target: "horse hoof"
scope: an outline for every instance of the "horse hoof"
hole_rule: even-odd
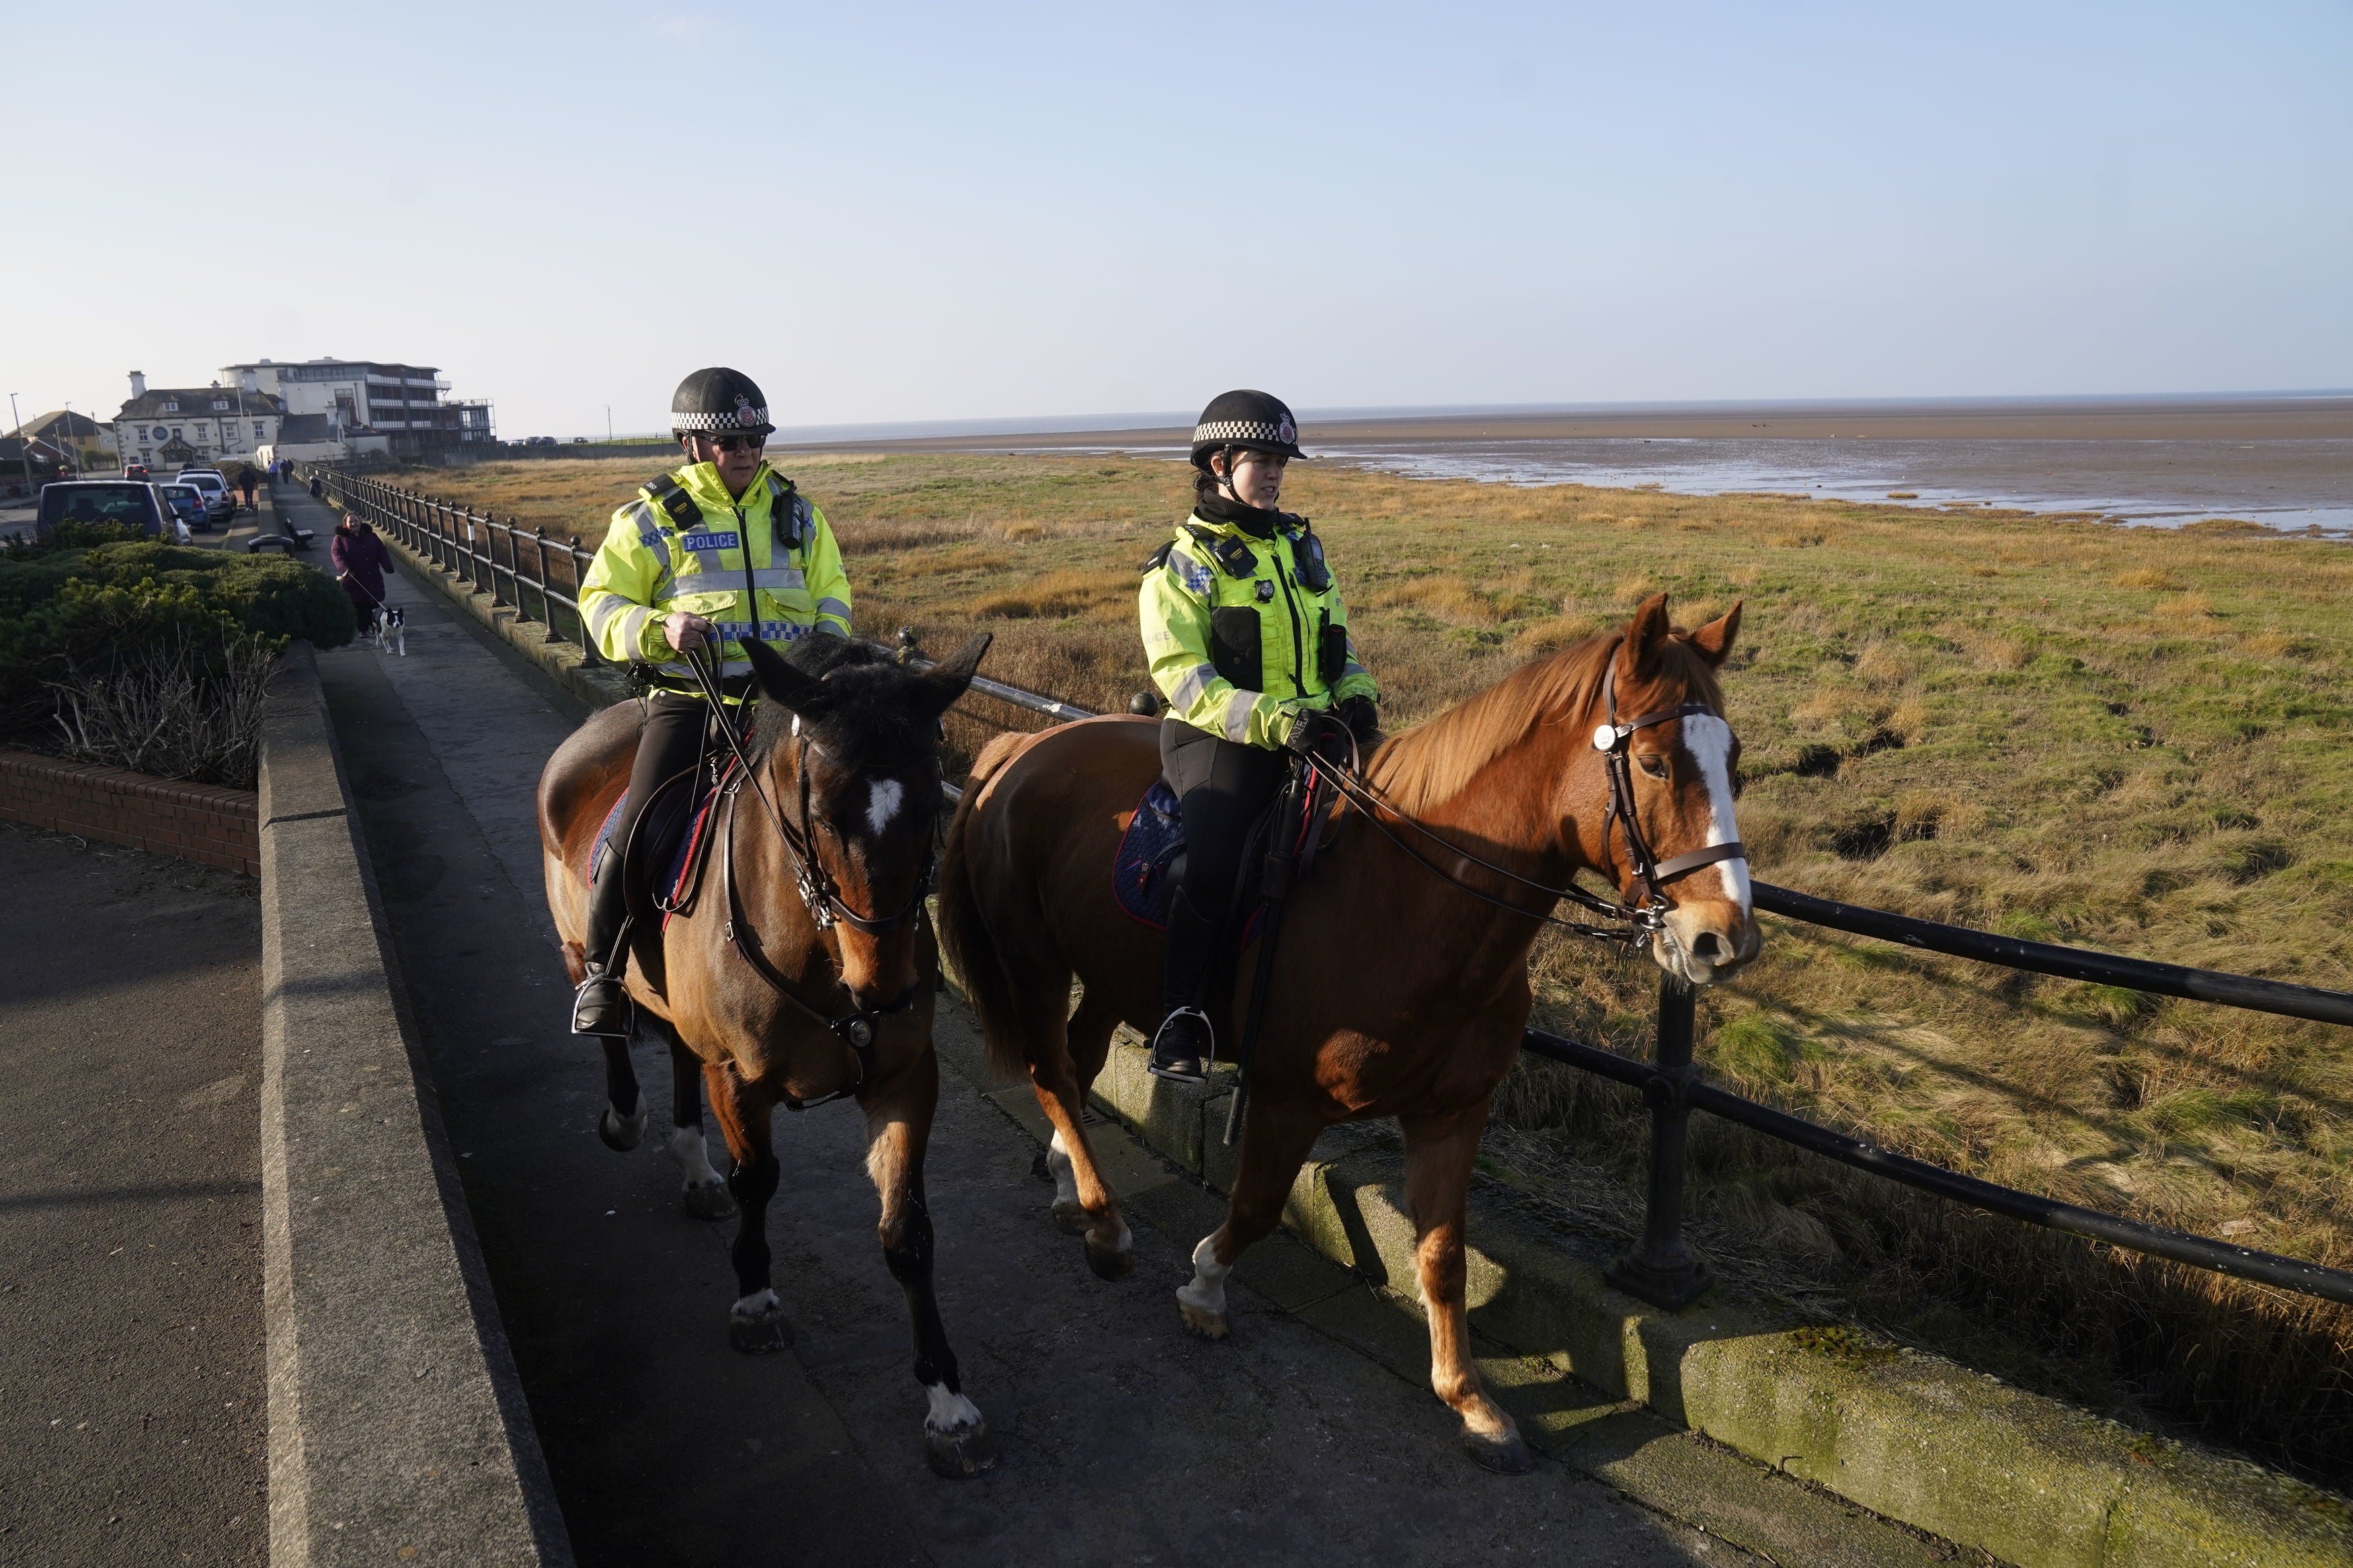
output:
[[[736,1352],[752,1355],[776,1353],[788,1349],[793,1342],[793,1333],[778,1306],[758,1315],[733,1317],[730,1325],[730,1344]]]
[[[1524,1475],[1535,1468],[1535,1458],[1530,1449],[1514,1429],[1500,1435],[1489,1436],[1466,1431],[1463,1439],[1466,1449],[1476,1463],[1485,1469],[1504,1475]]]
[[[1082,1236],[1087,1232],[1092,1223],[1083,1206],[1075,1201],[1059,1201],[1052,1205],[1051,1215],[1055,1226],[1066,1235]]]
[[[1197,1307],[1183,1300],[1180,1294],[1178,1302],[1182,1321],[1187,1330],[1198,1336],[1212,1341],[1223,1341],[1229,1336],[1229,1325],[1227,1315],[1222,1312],[1214,1312]]]
[[[1090,1237],[1084,1246],[1088,1267],[1102,1280],[1115,1282],[1127,1278],[1134,1269],[1132,1249],[1102,1247]]]
[[[725,1220],[737,1213],[737,1206],[725,1184],[722,1182],[684,1186],[681,1198],[682,1205],[689,1215],[705,1221]]]
[[[994,1469],[998,1460],[998,1450],[984,1423],[952,1432],[925,1432],[926,1460],[933,1472],[944,1479],[970,1479]]]
[[[600,1139],[607,1148],[619,1152],[628,1152],[637,1148],[641,1141],[649,1116],[641,1096],[635,1113],[626,1119],[619,1116],[609,1104],[601,1111],[597,1130]]]

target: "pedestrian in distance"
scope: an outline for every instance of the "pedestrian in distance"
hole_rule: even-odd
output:
[[[631,666],[651,687],[627,795],[610,837],[617,848],[628,846],[638,816],[659,784],[696,763],[712,717],[691,658],[707,649],[717,660],[722,701],[738,710],[753,687],[752,666],[742,641],[792,642],[814,633],[851,636],[851,591],[838,545],[822,513],[764,459],[765,442],[773,431],[762,390],[739,371],[712,366],[687,376],[673,396],[672,426],[687,462],[643,487],[638,498],[617,510],[580,589],[579,611],[600,657]],[[634,1018],[620,975],[626,954],[625,853],[616,852],[596,863],[583,942],[585,973],[575,996],[572,1028],[578,1035],[627,1039]]]
[[[330,546],[330,562],[335,579],[353,605],[357,624],[364,632],[371,626],[385,600],[386,573],[393,571],[393,560],[385,544],[356,513],[345,512],[334,531]]]
[[[322,481],[320,476],[314,474],[310,481],[309,491],[311,498],[315,500],[322,498],[323,489]]]

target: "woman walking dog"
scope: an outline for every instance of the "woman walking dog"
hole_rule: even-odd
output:
[[[364,636],[374,627],[376,616],[384,607],[385,574],[392,569],[393,562],[388,549],[369,525],[347,510],[334,531],[330,546],[330,561],[337,582],[352,604],[358,626]]]

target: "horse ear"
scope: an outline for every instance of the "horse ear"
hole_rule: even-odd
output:
[[[1720,668],[1735,644],[1741,619],[1743,602],[1736,601],[1733,607],[1722,616],[1698,628],[1691,637],[1692,644],[1711,668]]]
[[[763,695],[790,711],[814,717],[822,695],[822,679],[799,669],[763,640],[746,637],[739,643],[752,665],[754,679]]]
[[[915,679],[914,707],[923,717],[937,719],[965,693],[993,638],[993,633],[977,633],[953,655]]]
[[[1662,591],[1645,599],[1637,609],[1620,649],[1630,673],[1646,673],[1653,664],[1657,651],[1672,631],[1668,613],[1668,595]]]

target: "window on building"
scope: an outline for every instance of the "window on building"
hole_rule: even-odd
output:
[[[171,435],[174,439],[183,438],[183,432],[182,427],[176,426],[171,427]]]
[[[207,437],[207,426],[204,423],[198,423],[195,426],[196,435],[200,440]]]
[[[180,406],[177,401],[166,399],[163,405],[163,412],[180,412]]]
[[[265,431],[263,422],[257,421],[252,425],[253,439],[258,442],[265,439]]]
[[[216,410],[226,410],[230,406],[229,400],[223,398],[213,399],[212,407]]]

